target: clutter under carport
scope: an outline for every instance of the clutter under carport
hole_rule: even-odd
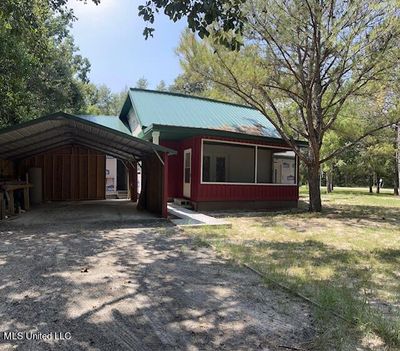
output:
[[[4,181],[0,183],[0,219],[4,219],[7,214],[13,215],[17,212],[18,214],[22,209],[27,211],[30,207],[29,189],[33,186],[26,182],[20,181],[14,180],[16,181]]]

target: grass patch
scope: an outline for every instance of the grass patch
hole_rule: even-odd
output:
[[[236,213],[224,214],[232,224],[232,229],[218,229],[206,228],[185,230],[194,236],[199,243],[210,243],[221,253],[239,262],[248,264],[260,271],[267,277],[275,280],[308,297],[325,308],[315,310],[315,316],[320,333],[314,344],[315,349],[333,349],[352,350],[360,346],[367,348],[400,349],[400,199],[388,193],[370,195],[366,190],[336,188],[333,194],[323,194],[324,211],[319,214],[311,214],[305,211],[307,192],[301,188],[302,205],[299,210],[270,213]],[[329,310],[339,313],[352,323],[348,323],[333,316]]]

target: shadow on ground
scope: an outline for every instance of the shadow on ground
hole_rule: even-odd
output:
[[[174,228],[165,223],[156,223],[149,227],[126,223],[122,226],[91,223],[87,225],[69,223],[43,227],[39,225],[30,228],[9,224],[0,228],[0,331],[30,331],[44,333],[52,332],[71,333],[71,340],[55,341],[14,341],[0,340],[0,350],[16,349],[23,350],[247,350],[281,350],[285,347],[303,347],[315,336],[309,306],[281,292],[264,287],[258,277],[245,270],[230,265],[216,256],[208,249],[196,247]]]

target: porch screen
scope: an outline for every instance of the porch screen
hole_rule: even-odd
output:
[[[255,150],[254,146],[251,146],[214,142],[205,141],[203,145],[203,182],[239,183],[255,183]]]
[[[276,184],[296,184],[296,161],[294,151],[279,151],[259,146],[257,149],[257,183]]]
[[[283,152],[273,152],[273,183],[280,184],[296,184],[296,162],[295,155],[293,151],[287,151]]]

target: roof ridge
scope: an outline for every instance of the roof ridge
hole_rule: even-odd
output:
[[[83,116],[94,117],[118,117],[116,118],[120,117],[116,115],[111,115],[97,114],[74,114],[74,115],[79,117]]]
[[[152,89],[134,88],[129,88],[130,91],[139,91],[151,93],[156,93],[160,94],[176,96],[186,98],[190,98],[202,100],[217,103],[226,104],[249,109],[259,111],[253,107],[241,104],[225,101],[198,96],[181,93],[166,91],[161,91]]]

